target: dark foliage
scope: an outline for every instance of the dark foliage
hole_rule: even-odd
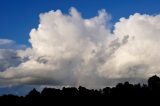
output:
[[[0,101],[6,102],[11,101],[8,103],[27,103],[31,104],[37,102],[35,103],[40,103],[43,101],[51,102],[55,102],[58,100],[64,100],[62,99],[69,100],[66,102],[71,102],[74,100],[78,100],[80,104],[81,102],[79,101],[84,101],[84,100],[88,101],[90,98],[92,102],[99,100],[103,101],[104,100],[110,102],[108,101],[114,100],[116,103],[116,100],[122,100],[120,101],[126,100],[130,100],[133,102],[145,100],[145,102],[152,100],[157,100],[155,99],[160,98],[160,78],[156,76],[153,76],[148,79],[148,85],[144,85],[136,84],[135,85],[128,83],[130,82],[120,83],[116,85],[116,86],[112,88],[108,87],[99,90],[89,89],[84,88],[86,87],[81,87],[81,86],[78,88],[73,87],[60,89],[50,88],[44,88],[41,93],[34,89],[28,93],[29,94],[24,97],[21,97],[13,95],[4,95],[0,97]]]

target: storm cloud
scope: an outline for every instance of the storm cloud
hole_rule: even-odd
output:
[[[74,8],[69,9],[69,14],[63,14],[61,10],[51,11],[44,13],[40,14],[40,23],[37,28],[32,29],[30,33],[30,37],[29,42],[31,43],[31,47],[24,50],[18,50],[15,54],[23,60],[20,64],[13,66],[9,67],[2,72],[0,72],[0,85],[16,85],[23,84],[63,86],[67,85],[76,86],[82,85],[87,87],[106,86],[111,86],[121,81],[129,80],[134,83],[139,82],[144,82],[145,79],[152,75],[160,73],[160,54],[159,52],[160,48],[159,44],[160,40],[160,15],[153,16],[149,15],[136,13],[128,18],[121,18],[118,22],[113,25],[114,29],[110,27],[111,23],[110,22],[111,16],[107,14],[105,10],[100,10],[97,16],[89,19],[84,19],[80,13]]]
[[[21,59],[22,58],[17,55],[18,50],[22,50],[26,48],[25,47],[24,45],[20,45],[16,44],[17,43],[11,40],[5,39],[0,39],[0,71],[4,71],[10,67],[16,67],[22,62]]]

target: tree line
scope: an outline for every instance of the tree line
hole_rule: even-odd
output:
[[[25,96],[10,95],[6,95],[0,96],[0,100],[6,101],[13,100],[18,102],[19,101],[34,101],[39,100],[37,101],[44,100],[56,100],[52,98],[66,98],[66,99],[70,97],[73,98],[80,98],[82,99],[87,97],[90,98],[104,98],[108,99],[117,98],[122,98],[120,97],[127,98],[134,97],[135,99],[138,98],[145,98],[160,97],[160,79],[157,75],[150,77],[148,80],[148,84],[142,84],[144,85],[138,84],[130,84],[129,82],[121,83],[118,84],[114,87],[106,87],[103,89],[96,90],[94,89],[88,89],[84,87],[81,86],[78,88],[73,87],[60,89],[50,88],[44,88],[41,93],[35,89],[34,89],[31,91]]]

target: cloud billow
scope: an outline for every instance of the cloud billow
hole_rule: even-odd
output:
[[[137,14],[132,15],[127,19],[122,17],[119,22],[115,23],[113,32],[111,31],[110,24],[110,17],[105,10],[98,11],[98,16],[88,19],[84,19],[81,15],[75,8],[71,8],[68,15],[67,14],[63,14],[60,10],[47,12],[40,15],[40,23],[38,27],[31,30],[30,35],[30,42],[32,47],[25,50],[18,50],[17,54],[21,60],[26,59],[16,66],[7,68],[6,70],[0,73],[0,85],[15,85],[22,84],[45,85],[58,85],[62,86],[67,85],[76,86],[83,85],[81,86],[92,87],[110,85],[112,85],[120,81],[128,80],[135,83],[134,79],[138,79],[142,81],[148,77],[154,74],[159,74],[160,58],[159,54],[160,26],[160,16],[158,15],[154,16]]]

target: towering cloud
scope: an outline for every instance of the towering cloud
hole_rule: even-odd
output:
[[[0,85],[16,85],[23,84],[46,85],[61,85],[59,86],[68,85],[76,86],[80,85],[90,87],[112,85],[116,83],[121,81],[128,80],[134,82],[144,79],[154,74],[159,74],[160,59],[159,48],[160,50],[159,44],[160,36],[159,38],[160,30],[160,16],[158,15],[154,16],[137,14],[132,15],[127,19],[122,17],[119,22],[116,23],[112,34],[110,27],[110,17],[104,10],[98,11],[98,16],[88,19],[84,19],[81,15],[75,8],[71,8],[68,15],[67,14],[63,14],[60,10],[47,12],[40,15],[40,22],[39,26],[31,31],[29,40],[32,46],[32,47],[25,50],[18,50],[17,55],[21,58],[21,63],[17,66],[7,68],[6,70],[0,73]]]
[[[128,39],[128,43],[120,49],[118,51],[115,58],[119,65],[122,75],[127,76],[137,77],[141,77],[145,78],[155,74],[159,74],[160,70],[159,68],[160,58],[159,50],[160,48],[159,44],[160,38],[160,23],[159,25],[160,19],[160,15],[153,16],[144,14],[145,15],[142,15],[137,13],[135,14],[130,16],[129,19],[122,18],[121,17],[120,22],[116,23],[115,26],[114,34],[119,37],[123,37],[123,35],[128,35],[131,37]],[[120,58],[124,57],[123,58],[123,59]]]

